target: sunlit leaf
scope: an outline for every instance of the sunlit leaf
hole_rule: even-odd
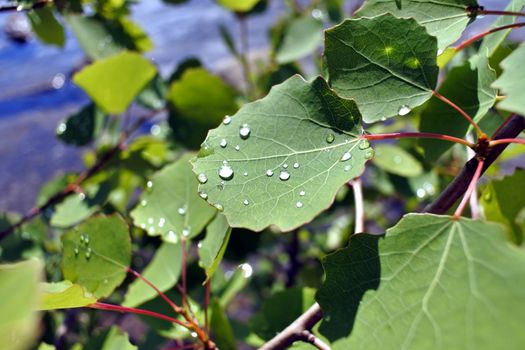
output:
[[[199,254],[201,266],[206,270],[206,281],[212,277],[220,262],[226,250],[231,232],[231,228],[223,215],[218,214],[213,221],[208,224],[206,231],[206,236],[204,240],[199,243]]]
[[[217,0],[218,3],[228,9],[231,10],[239,12],[246,12],[251,10],[260,0]]]
[[[95,298],[80,285],[74,284],[69,281],[61,281],[63,282],[51,283],[45,283],[41,286],[42,290],[42,300],[38,310],[48,310],[65,309],[83,307],[94,303],[98,300]]]
[[[513,112],[525,114],[525,71],[523,68],[523,62],[525,62],[525,44],[523,44],[504,60],[500,64],[503,69],[503,74],[496,80],[492,86],[496,88],[501,89],[502,93],[506,96],[504,100],[498,104],[499,108]]]
[[[64,28],[56,19],[50,6],[28,11],[28,16],[33,30],[41,41],[47,44],[63,47],[66,39]]]
[[[285,31],[283,41],[276,54],[276,59],[278,63],[283,64],[295,61],[304,57],[310,54],[322,44],[322,34],[323,26],[322,22],[310,16],[306,16],[304,17],[293,19]]]
[[[374,164],[386,171],[398,175],[408,177],[414,177],[420,175],[422,172],[422,166],[413,156],[402,148],[398,146],[392,145],[380,144],[375,147],[375,153]]]

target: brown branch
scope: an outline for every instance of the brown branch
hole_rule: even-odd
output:
[[[49,4],[53,3],[53,0],[40,0],[27,7],[26,7],[22,4],[15,4],[17,3],[1,6],[0,7],[0,12],[21,11],[31,10],[40,8],[44,7]]]
[[[160,111],[157,111],[153,114],[139,118],[135,124],[127,131],[123,132],[118,143],[101,156],[95,164],[81,173],[77,178],[75,182],[67,186],[59,192],[49,198],[43,205],[33,208],[27,213],[16,223],[0,232],[0,241],[12,233],[23,225],[42,213],[47,209],[63,201],[68,196],[77,192],[79,189],[82,183],[97,173],[118,153],[125,149],[125,144],[129,137],[146,121],[157,115]]]

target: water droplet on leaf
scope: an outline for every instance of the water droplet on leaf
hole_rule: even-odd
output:
[[[346,161],[350,159],[351,159],[352,156],[350,152],[345,152],[342,156],[340,160],[342,161]]]
[[[201,191],[200,193],[199,191],[199,196],[203,199],[207,199],[208,197],[207,193]]]
[[[218,204],[215,204],[215,208],[220,212],[221,212],[225,209],[224,208],[220,203],[216,203]]]
[[[293,168],[297,169],[298,167],[299,169],[300,164],[299,166],[299,162],[298,164],[297,162],[293,164]]]
[[[251,130],[247,124],[243,124],[239,131],[240,137],[243,139],[248,139],[250,135],[251,131]]]
[[[328,143],[332,143],[335,139],[335,135],[331,133],[327,135],[326,138],[326,142]]]
[[[221,146],[219,147],[225,148],[227,145],[227,141],[226,139],[222,139],[219,144]]]
[[[232,118],[228,115],[226,115],[223,120],[223,124],[225,125],[229,125],[231,122]]]
[[[269,177],[273,176],[274,172],[270,169],[269,168],[266,172],[266,175]]]
[[[404,116],[411,112],[411,108],[407,105],[402,105],[404,106],[401,106],[398,112],[398,113],[400,116]]]
[[[249,200],[247,199],[246,198],[243,202],[244,205],[249,205]]]
[[[298,208],[302,208],[303,207],[303,203],[299,201],[296,203],[296,207]]]
[[[364,150],[369,148],[370,146],[370,142],[368,140],[364,139],[365,140],[362,140],[359,146],[359,149]]]
[[[198,179],[199,183],[204,184],[208,181],[207,177],[204,173],[200,173],[198,176]]]
[[[219,169],[218,173],[220,178],[224,180],[230,180],[232,179],[234,175],[234,171],[233,170],[230,166],[226,165],[224,165]]]
[[[178,209],[178,213],[181,215],[185,215],[186,213],[186,209],[185,207],[181,207]]]
[[[279,175],[279,179],[283,181],[287,181],[290,177],[290,173],[287,173],[289,172],[282,170],[284,171],[281,171]]]
[[[300,196],[304,196],[306,194],[304,190],[300,191],[299,194]]]

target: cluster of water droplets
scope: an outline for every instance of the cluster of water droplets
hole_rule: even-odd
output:
[[[79,256],[81,250],[84,250],[84,256],[86,260],[90,260],[90,259],[92,255],[92,250],[89,246],[90,242],[90,238],[88,234],[81,233],[79,238],[80,244],[75,247],[74,250],[75,257]]]

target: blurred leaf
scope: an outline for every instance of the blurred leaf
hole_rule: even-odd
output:
[[[407,177],[414,177],[420,175],[422,172],[422,166],[413,156],[402,148],[398,146],[390,144],[379,144],[375,146],[375,151],[374,164],[384,170],[397,175]]]
[[[228,224],[226,219],[223,215],[218,214],[213,221],[210,222],[207,227],[205,239],[199,243],[199,253],[200,263],[206,272],[206,279],[205,283],[213,276],[223,257],[227,247],[232,229]]]
[[[314,298],[315,290],[308,288],[304,288],[294,287],[274,294],[265,300],[259,312],[251,320],[252,329],[257,335],[266,340],[271,339],[294,321],[298,317],[304,313],[315,302]]]
[[[137,102],[146,107],[153,110],[157,110],[165,107],[166,102],[165,99],[167,92],[167,86],[158,73],[148,84],[137,97]]]
[[[28,17],[31,23],[33,30],[37,36],[43,43],[63,47],[65,43],[66,38],[64,29],[62,25],[55,17],[51,7],[43,7],[28,12]]]
[[[223,210],[230,225],[234,227],[244,227],[259,231],[270,225],[274,225],[284,231],[300,226],[331,205],[338,189],[348,181],[362,173],[365,162],[373,156],[373,151],[366,140],[360,138],[362,132],[359,112],[353,101],[341,99],[330,89],[322,78],[318,78],[311,83],[307,83],[299,76],[294,76],[281,85],[275,86],[265,98],[246,105],[234,116],[226,119],[218,128],[211,131],[194,163],[194,170],[201,182],[199,189],[204,197],[219,210]]]
[[[521,349],[525,339],[522,329],[525,312],[525,289],[517,287],[525,284],[525,253],[509,244],[500,225],[462,218],[456,220],[451,217],[426,214],[408,214],[394,228],[387,230],[385,238],[380,238],[378,248],[374,250],[368,245],[357,246],[350,256],[346,249],[325,258],[326,282],[319,292],[318,300],[324,312],[324,321],[321,327],[323,334],[331,333],[332,349],[462,349],[466,347],[474,349]],[[358,310],[356,319],[349,313],[348,309]],[[377,289],[366,291],[361,301],[360,296],[365,289]],[[379,239],[369,236],[370,241]],[[363,238],[366,234],[353,236]],[[355,242],[351,241],[350,250]]]
[[[426,30],[413,19],[399,19],[388,13],[372,18],[349,19],[325,32],[325,53],[331,86],[340,96],[355,99],[365,122],[374,122],[409,113],[411,109],[422,104],[430,98],[437,82],[438,68],[436,64],[437,50],[436,38],[428,34]]]
[[[98,137],[103,128],[106,118],[106,114],[99,109],[94,104],[90,103],[79,111],[66,119],[67,120],[61,122],[57,128],[57,135],[64,143],[76,146],[84,146],[88,144]]]
[[[472,21],[467,10],[468,6],[477,6],[476,0],[445,0],[437,1],[403,0],[396,1],[388,0],[366,0],[364,5],[356,14],[356,16],[371,17],[388,12],[398,17],[407,18],[413,18],[419,23],[424,26],[430,35],[437,37],[438,41],[438,47],[443,49],[452,44],[459,39],[467,25]]]
[[[224,350],[233,350],[237,349],[232,327],[229,320],[225,310],[221,305],[217,299],[213,299],[211,303],[210,308],[211,310],[210,325],[214,335],[213,339],[219,349]]]
[[[437,64],[439,68],[443,68],[456,56],[457,52],[454,48],[449,47],[445,49],[438,55],[437,60]]]
[[[236,47],[235,42],[230,32],[226,26],[220,23],[219,28],[219,32],[223,41],[228,49],[229,49],[230,53],[235,56],[238,56],[239,54]]]
[[[172,83],[167,98],[171,105],[171,110],[169,122],[176,137],[181,140],[192,148],[196,148],[204,139],[209,129],[213,128],[220,124],[223,117],[237,112],[238,107],[235,101],[235,93],[232,88],[228,85],[219,77],[211,74],[203,68],[187,68],[182,74],[180,79]]]
[[[494,104],[496,99],[496,90],[490,87],[496,77],[495,72],[488,64],[488,58],[482,55],[470,62],[465,62],[462,66],[454,67],[448,74],[439,89],[439,93],[455,103],[477,122],[485,115]],[[429,132],[449,135],[462,138],[466,135],[470,125],[454,108],[437,98],[433,96],[421,114],[419,130],[423,132]],[[431,162],[435,161],[444,153],[452,147],[453,143],[434,139],[420,139],[419,143],[425,152],[425,159]]]
[[[41,310],[51,310],[75,308],[84,307],[94,303],[98,300],[88,292],[87,293],[81,285],[74,284],[69,281],[63,281],[56,283],[45,283],[41,284],[43,291],[41,305],[36,309]]]
[[[99,350],[137,350],[138,348],[130,343],[129,339],[128,334],[119,329],[117,326],[112,326],[104,342],[103,347]]]
[[[277,62],[281,64],[289,63],[302,58],[310,54],[321,45],[323,37],[323,26],[322,22],[310,16],[304,16],[306,17],[297,18],[292,20],[285,29],[283,41],[277,50],[276,57]]]
[[[164,292],[172,288],[177,282],[181,273],[182,263],[182,249],[180,244],[173,244],[165,241],[156,251],[153,258],[141,275],[155,285],[160,291]],[[156,297],[158,293],[141,280],[137,278],[129,287],[122,305],[129,307],[135,307]]]
[[[504,100],[498,104],[498,108],[521,114],[525,114],[525,70],[523,70],[523,63],[525,60],[525,44],[521,44],[519,48],[517,49],[504,60],[500,63],[503,70],[502,75],[494,82],[492,86],[501,90],[506,96]]]
[[[480,202],[483,208],[483,212],[487,220],[503,223],[509,236],[514,242],[520,244],[523,242],[524,233],[520,225],[516,220],[518,215],[525,207],[525,170],[521,169],[516,171],[513,175],[505,177],[501,180],[491,181],[484,189],[480,198]]]
[[[335,23],[339,23],[343,19],[344,13],[343,6],[346,2],[343,0],[322,0],[321,3],[323,3],[325,7],[331,22]]]
[[[96,62],[86,67],[74,75],[73,81],[78,85],[83,88],[86,92],[102,109],[111,114],[119,114],[125,112],[129,105],[138,94],[156,74],[156,68],[147,59],[138,54],[130,52],[123,52],[113,56]]]
[[[217,0],[218,3],[224,7],[230,10],[238,12],[247,12],[251,10],[260,0]]]
[[[199,234],[216,213],[215,209],[202,200],[197,192],[198,182],[191,169],[190,160],[193,154],[186,154],[177,161],[167,166],[155,174],[148,183],[148,188],[142,194],[140,204],[130,213],[135,225],[147,231],[150,236],[161,235],[163,239],[176,244],[182,236],[192,238]]]
[[[62,236],[63,252],[63,257],[61,266],[64,278],[72,282],[83,286],[97,298],[106,297],[110,295],[116,287],[120,285],[126,276],[126,269],[129,265],[131,260],[131,244],[127,226],[119,216],[104,216],[100,215],[91,218],[73,229]]]
[[[128,18],[123,17],[119,19],[119,24],[121,25],[124,32],[129,37],[133,44],[134,45],[128,45],[128,48],[133,49],[139,52],[146,52],[150,50],[154,47],[153,43],[147,35],[139,25],[132,21]]]
[[[37,313],[34,311],[39,301],[38,283],[40,278],[41,270],[41,264],[36,260],[29,260],[13,264],[8,264],[0,265],[0,349],[19,350],[24,350],[29,348],[36,339],[39,332]]]

